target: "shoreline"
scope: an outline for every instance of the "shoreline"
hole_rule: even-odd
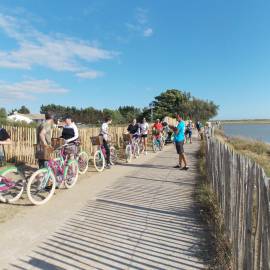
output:
[[[268,120],[223,120],[219,122],[223,125],[226,124],[248,124],[246,125],[251,124],[266,124],[264,125],[270,124],[270,119]]]

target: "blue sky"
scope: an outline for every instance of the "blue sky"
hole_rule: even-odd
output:
[[[146,106],[162,91],[172,88],[189,91],[196,97],[211,100],[220,105],[219,119],[254,118],[270,118],[270,68],[270,2],[261,0],[210,0],[169,0],[123,1],[117,0],[76,1],[56,0],[1,0],[0,5],[0,105],[10,109],[25,104],[35,113],[39,110],[40,105],[52,103],[82,107],[92,106],[98,108],[116,108],[120,105],[134,105],[140,107]]]

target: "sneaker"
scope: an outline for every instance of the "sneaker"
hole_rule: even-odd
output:
[[[177,165],[172,168],[181,168],[181,166],[179,165]]]
[[[190,168],[187,166],[183,167],[179,170],[188,170]]]

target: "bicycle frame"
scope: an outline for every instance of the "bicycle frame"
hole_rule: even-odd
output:
[[[40,189],[41,187],[41,189],[46,187],[48,183],[51,173],[53,173],[55,177],[57,182],[61,184],[64,180],[66,178],[67,172],[67,166],[71,161],[72,160],[68,160],[68,156],[65,156],[64,153],[64,149],[63,147],[57,151],[59,152],[59,157],[49,160],[47,164],[46,168],[45,168],[41,170],[45,173],[48,172],[47,177],[41,183]],[[60,174],[61,178],[61,181],[59,181],[58,177],[56,176]]]

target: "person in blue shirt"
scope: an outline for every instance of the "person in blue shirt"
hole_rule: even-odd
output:
[[[188,170],[189,168],[187,164],[187,160],[184,151],[185,133],[185,123],[182,118],[181,116],[177,116],[178,123],[176,127],[174,127],[175,136],[174,137],[177,154],[179,155],[179,164],[174,167],[175,168],[179,168],[182,170]],[[184,164],[184,166],[182,166],[182,161]]]

